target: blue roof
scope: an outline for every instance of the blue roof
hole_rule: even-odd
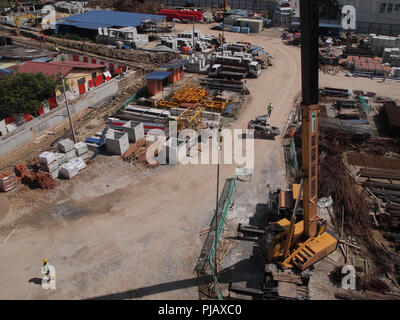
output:
[[[183,66],[187,63],[187,60],[179,59],[175,59],[161,66],[160,68],[169,69],[177,69]]]
[[[166,16],[148,14],[127,12],[123,12],[104,10],[93,10],[82,14],[70,16],[65,18],[59,19],[56,24],[60,25],[71,26],[79,28],[97,30],[99,26],[103,28],[118,27],[136,27],[141,25],[143,21],[149,19],[158,21],[163,20]]]
[[[0,74],[11,74],[15,72],[15,70],[7,68],[2,68],[4,69],[0,69]]]
[[[52,61],[54,57],[42,57],[32,60],[32,62],[47,62]]]
[[[172,72],[166,71],[168,72],[154,71],[144,77],[143,78],[143,79],[150,80],[163,80],[168,77],[171,73]]]

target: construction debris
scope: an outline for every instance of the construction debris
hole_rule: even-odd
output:
[[[150,168],[154,168],[158,166],[160,164],[150,164],[147,162],[146,155],[147,150],[151,144],[151,143],[144,138],[143,138],[132,144],[130,144],[128,149],[126,150],[122,156],[122,160],[129,162],[130,164],[137,163],[141,163],[145,165],[145,167]]]
[[[14,173],[10,172],[6,172],[2,174],[0,174],[0,191],[5,192],[7,192],[13,189],[17,186],[17,179]]]

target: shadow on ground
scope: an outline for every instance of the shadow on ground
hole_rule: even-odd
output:
[[[32,283],[36,285],[41,285],[42,281],[42,279],[40,278],[32,278],[27,282]]]

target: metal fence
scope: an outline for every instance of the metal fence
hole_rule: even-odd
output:
[[[218,228],[216,233],[214,236],[214,240],[208,256],[208,260],[210,268],[211,269],[214,282],[215,282],[216,288],[215,288],[218,295],[218,300],[223,300],[223,297],[220,291],[218,284],[215,280],[215,270],[214,261],[216,253],[216,251],[215,244],[218,243],[219,239],[224,227],[227,213],[232,202],[232,197],[235,187],[235,183],[237,178],[236,174],[230,186],[228,194],[219,224],[218,223]],[[215,239],[216,236],[216,241]]]
[[[364,99],[361,94],[358,97],[358,99],[360,102],[363,110],[366,115],[368,115],[370,111],[370,107],[366,101]]]
[[[298,165],[296,149],[295,144],[293,136],[290,142],[290,153],[292,160],[293,167],[294,173],[295,174],[297,174],[298,170]]]

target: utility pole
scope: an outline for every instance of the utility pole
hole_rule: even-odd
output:
[[[195,39],[194,32],[195,34],[194,21],[194,14],[192,17],[192,55],[195,51]]]
[[[68,115],[70,124],[71,130],[73,137],[74,144],[75,143],[77,143],[75,132],[73,124],[72,119],[70,112],[67,98],[66,93],[65,85],[64,81],[64,77],[62,75],[61,78],[63,89],[63,93],[66,105]]]
[[[217,173],[217,179],[216,200],[215,221],[215,230],[214,249],[215,247],[214,254],[214,286],[215,290],[217,290],[218,280],[217,257],[218,231],[218,211],[219,189],[219,180],[220,162],[221,140],[221,126],[220,128],[219,126],[217,135],[218,147],[218,152]]]

